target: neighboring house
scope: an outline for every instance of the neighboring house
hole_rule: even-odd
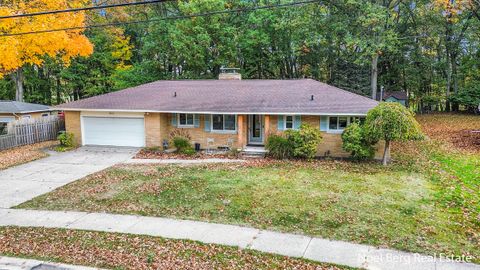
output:
[[[408,106],[408,96],[406,92],[402,91],[395,91],[391,92],[385,92],[383,96],[382,100],[386,102],[396,102],[401,104],[405,106]]]
[[[269,134],[290,129],[298,129],[302,123],[307,123],[322,131],[323,140],[318,150],[319,157],[328,155],[342,157],[350,155],[341,149],[341,133],[346,126],[356,119],[363,118],[369,110],[376,106],[379,102],[311,79],[289,80],[231,80],[233,74],[220,76],[220,80],[159,81],[123,90],[60,105],[56,109],[65,110],[66,131],[73,133],[78,143],[82,145],[106,145],[144,147],[161,146],[164,141],[169,139],[169,134],[176,129],[184,129],[189,132],[194,143],[199,143],[201,148],[230,146],[236,148],[243,148],[248,145],[264,145],[266,138]],[[380,148],[376,157],[382,157]]]
[[[12,121],[25,118],[38,118],[48,116],[52,114],[53,110],[49,106],[38,104],[29,103],[14,101],[0,100],[0,134],[4,133],[6,128],[7,124]]]

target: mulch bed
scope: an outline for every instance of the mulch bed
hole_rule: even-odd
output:
[[[0,151],[0,170],[17,165],[29,162],[41,158],[48,156],[42,149],[49,148],[59,143],[56,141],[48,141],[44,142],[30,145],[22,146],[6,150]]]
[[[124,234],[93,232],[73,230],[38,228],[0,227],[0,254],[11,256],[31,257],[40,259],[53,260],[64,263],[116,269],[132,269],[136,270],[145,269],[320,269],[339,270],[343,268],[321,264],[299,259],[272,255],[217,245],[208,245],[190,241],[174,240],[169,240],[157,237],[139,236]]]
[[[133,159],[188,159],[186,160],[203,159],[219,158],[230,159],[237,159],[238,156],[226,153],[214,153],[208,154],[203,152],[197,153],[193,155],[188,155],[176,153],[167,153],[161,150],[141,149],[136,155]]]

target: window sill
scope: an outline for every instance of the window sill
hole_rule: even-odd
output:
[[[236,129],[235,131],[231,130],[233,131],[223,130],[212,130],[209,132],[219,134],[237,134],[237,133]]]
[[[178,125],[177,128],[195,128],[195,126],[193,125]]]
[[[326,133],[335,134],[341,134],[345,131],[343,130],[327,130]]]

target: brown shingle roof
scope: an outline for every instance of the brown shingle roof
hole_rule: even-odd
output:
[[[61,105],[57,108],[69,110],[127,110],[141,111],[209,113],[263,113],[280,114],[284,113],[303,114],[364,114],[378,104],[376,101],[311,79],[303,79],[299,80],[199,80],[173,81],[158,81],[123,90],[81,100]],[[314,100],[310,100],[313,94]]]

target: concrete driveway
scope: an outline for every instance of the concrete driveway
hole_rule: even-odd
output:
[[[57,188],[96,172],[100,171],[118,163],[124,162],[132,157],[139,150],[131,148],[95,147],[82,147],[74,151],[63,153],[54,153],[49,157],[0,171],[0,208],[10,208],[38,196],[51,191]]]

